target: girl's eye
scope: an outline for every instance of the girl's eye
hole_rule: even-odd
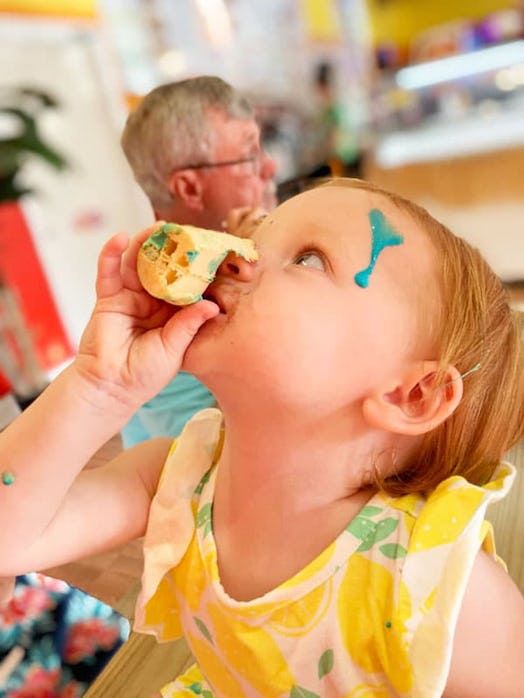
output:
[[[307,251],[309,252],[304,252],[297,256],[295,260],[294,259],[294,264],[307,267],[323,270],[325,269],[325,265],[324,261],[322,257],[319,253],[311,251]]]

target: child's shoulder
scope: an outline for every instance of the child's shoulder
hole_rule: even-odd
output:
[[[475,698],[516,698],[524,695],[524,680],[522,669],[524,662],[524,598],[511,578],[490,556],[481,551],[476,557],[460,609],[453,645],[453,654],[445,694],[446,698],[475,696]],[[501,670],[501,657],[504,657],[504,669]]]

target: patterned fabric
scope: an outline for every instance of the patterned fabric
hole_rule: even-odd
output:
[[[0,698],[80,698],[90,685],[116,651],[128,637],[130,624],[109,606],[60,580],[52,579],[38,573],[17,577],[13,598],[0,611]],[[13,669],[9,668],[14,656],[20,660]]]
[[[492,529],[484,519],[486,505],[507,493],[515,472],[511,465],[501,464],[490,484],[479,488],[458,477],[447,478],[428,498],[413,494],[395,499],[381,493],[375,495],[331,545],[295,576],[260,598],[241,603],[229,597],[220,584],[212,525],[212,508],[216,470],[213,461],[220,433],[220,412],[208,409],[190,424],[167,459],[157,497],[162,507],[152,506],[145,550],[144,594],[138,602],[136,630],[155,633],[161,642],[184,635],[198,664],[162,690],[165,698],[196,695],[247,698],[316,698],[323,696],[362,698],[409,696],[416,698],[440,698],[445,687],[457,617],[474,560],[481,547],[495,557]],[[172,505],[178,512],[170,531],[178,545],[165,544],[170,534],[165,520]],[[195,489],[191,483],[203,468],[206,457],[209,468]],[[179,477],[186,478],[186,486],[171,487]],[[192,455],[196,473],[187,467],[187,459]]]

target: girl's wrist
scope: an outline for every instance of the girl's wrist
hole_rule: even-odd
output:
[[[60,375],[59,379],[63,384],[62,389],[66,388],[71,399],[78,403],[78,407],[85,411],[87,417],[102,418],[110,423],[113,428],[113,432],[118,431],[130,418],[136,411],[140,405],[130,399],[130,393],[122,386],[109,380],[104,379],[84,370],[82,363],[77,357]]]

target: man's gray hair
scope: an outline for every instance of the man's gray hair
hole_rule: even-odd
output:
[[[211,76],[201,76],[162,85],[149,92],[129,115],[121,139],[121,145],[137,181],[148,197],[155,210],[168,207],[172,199],[167,185],[170,175],[175,169],[208,161],[212,150],[214,134],[207,117],[207,110],[218,109],[231,118],[253,118],[253,109],[247,99],[235,91],[233,87],[219,77]]]

